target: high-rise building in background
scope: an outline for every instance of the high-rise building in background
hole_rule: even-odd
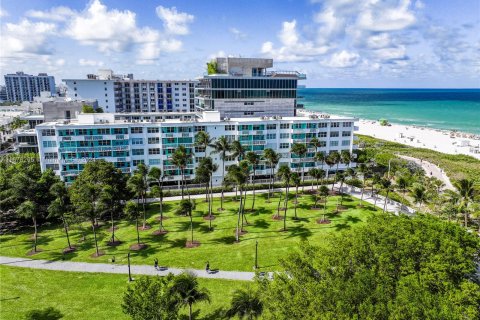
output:
[[[107,69],[99,70],[98,75],[89,74],[86,79],[63,79],[67,87],[67,97],[74,99],[94,99],[98,101],[98,105],[106,112],[110,113],[121,112],[187,112],[194,111],[194,89],[196,81],[190,80],[134,80],[133,74],[125,75],[115,75],[112,70]]]
[[[196,107],[198,111],[211,110],[219,111],[222,118],[229,118],[246,117],[294,116],[297,108],[297,81],[306,79],[305,75],[295,71],[271,71],[267,69],[273,67],[273,59],[245,58],[217,58],[208,64],[208,74],[201,78],[196,90]]]
[[[17,72],[14,74],[8,74],[4,76],[6,89],[7,100],[12,102],[25,101],[33,101],[35,97],[39,97],[41,92],[49,92],[51,96],[55,96],[55,80],[53,76],[49,76],[45,73],[39,73],[38,76],[30,75],[23,72]]]

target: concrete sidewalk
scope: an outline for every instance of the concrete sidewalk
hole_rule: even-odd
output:
[[[85,262],[59,261],[38,260],[23,258],[0,256],[0,265],[3,265],[39,269],[59,271],[97,273],[128,274],[128,266],[124,264],[87,263]],[[165,276],[170,273],[177,275],[185,271],[191,272],[200,278],[219,279],[246,281],[252,281],[255,275],[255,272],[227,271],[220,271],[208,273],[204,270],[181,269],[175,268],[168,268],[164,270],[155,270],[154,265],[131,265],[131,275],[154,275]]]

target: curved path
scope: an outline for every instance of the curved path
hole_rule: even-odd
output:
[[[400,155],[397,156],[406,160],[411,161],[422,167],[423,170],[425,170],[426,176],[432,176],[438,179],[444,183],[445,185],[445,189],[454,190],[455,190],[450,180],[446,174],[441,168],[434,164],[427,161],[412,157],[408,156]]]
[[[124,264],[89,263],[85,262],[57,261],[41,260],[22,258],[0,256],[0,265],[4,265],[29,268],[59,271],[79,272],[98,273],[128,274],[128,266]],[[157,270],[151,265],[131,265],[131,275],[156,275],[165,276],[171,273],[177,275],[185,271],[191,272],[200,278],[221,279],[248,281],[254,280],[255,272],[227,271],[218,271],[208,273],[204,270],[181,269],[175,268],[166,268],[161,270]]]

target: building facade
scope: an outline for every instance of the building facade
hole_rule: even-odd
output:
[[[211,110],[219,111],[222,118],[255,117],[262,117],[283,116],[290,117],[295,116],[297,105],[297,90],[298,80],[306,80],[306,75],[293,71],[268,71],[273,65],[273,59],[239,58],[215,58],[214,63],[216,68],[215,72],[200,78],[196,91],[195,103],[198,111]]]
[[[193,181],[195,177],[195,169],[203,156],[210,155],[219,168],[213,177],[213,185],[220,185],[222,181],[222,161],[219,155],[212,152],[209,146],[206,151],[194,146],[195,136],[199,131],[206,131],[214,140],[224,135],[229,141],[239,140],[247,151],[253,151],[261,155],[267,147],[276,150],[281,156],[279,166],[285,164],[296,170],[307,170],[315,166],[321,166],[313,158],[316,151],[327,154],[335,150],[353,150],[354,130],[354,123],[357,119],[349,117],[342,117],[300,112],[296,117],[244,117],[222,120],[220,111],[207,111],[200,113],[179,114],[169,119],[160,113],[144,115],[106,114],[80,114],[76,120],[51,122],[37,125],[36,129],[42,170],[52,168],[65,182],[72,182],[88,161],[102,159],[111,162],[125,173],[131,173],[140,163],[161,168],[165,175],[165,184],[177,185],[181,178],[180,171],[171,161],[171,157],[177,147],[183,145],[193,156],[185,172],[187,180]],[[297,142],[308,144],[314,136],[322,142],[317,151],[309,145],[307,155],[302,160],[290,152],[292,144]],[[270,173],[269,165],[262,160],[256,171],[256,177],[267,177]],[[226,166],[237,163],[237,159],[227,158]],[[345,165],[340,165],[339,169],[345,169]]]
[[[134,80],[132,73],[126,76],[116,75],[110,70],[100,70],[98,75],[87,75],[87,79],[63,79],[67,87],[67,97],[74,99],[96,99],[99,105],[104,111],[109,113],[122,112],[187,112],[194,111],[194,90],[196,81],[190,80]]]
[[[55,96],[55,81],[53,76],[49,76],[45,73],[41,73],[36,76],[26,74],[22,72],[17,72],[14,74],[8,74],[4,76],[5,80],[6,92],[7,100],[12,102],[21,101],[33,101],[35,97],[40,96],[41,92],[49,92],[50,96]]]

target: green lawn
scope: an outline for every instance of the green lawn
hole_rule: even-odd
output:
[[[60,311],[63,315],[65,320],[70,319],[129,319],[123,313],[121,307],[123,294],[128,284],[126,275],[80,273],[29,269],[17,267],[0,266],[0,319],[22,319],[29,310],[52,307]],[[212,315],[218,308],[227,308],[230,302],[230,297],[235,289],[246,287],[251,284],[245,282],[211,279],[199,279],[199,283],[210,291],[211,297],[211,303],[200,303],[193,308],[198,314],[197,319],[216,319]],[[182,313],[186,314],[187,310],[185,308]]]
[[[370,205],[357,209],[360,200],[346,196],[344,202],[347,210],[334,214],[338,196],[328,197],[327,213],[332,224],[317,224],[316,220],[321,217],[323,210],[311,210],[313,195],[304,195],[299,198],[298,213],[299,220],[293,220],[293,198],[290,202],[287,217],[287,232],[280,232],[283,226],[283,221],[275,221],[271,218],[276,212],[278,198],[274,198],[270,204],[265,202],[266,195],[257,195],[256,208],[255,213],[247,213],[248,225],[245,229],[249,232],[242,236],[240,243],[235,243],[235,231],[239,202],[228,199],[225,203],[226,210],[222,212],[215,211],[216,219],[212,221],[214,232],[208,231],[208,222],[202,218],[207,213],[207,203],[202,199],[197,201],[197,208],[194,213],[194,238],[202,243],[198,248],[185,249],[185,243],[190,234],[190,222],[188,217],[175,216],[173,212],[178,202],[167,202],[164,206],[168,219],[163,222],[169,233],[162,236],[154,236],[151,230],[141,232],[141,240],[149,246],[142,251],[132,252],[132,264],[152,264],[155,257],[159,259],[161,265],[176,267],[203,269],[208,259],[212,268],[219,268],[223,270],[234,270],[251,271],[254,264],[255,240],[258,240],[260,268],[264,270],[278,270],[278,259],[295,249],[303,238],[314,244],[322,242],[326,234],[339,231],[363,222],[376,211]],[[86,242],[80,242],[81,234],[78,226],[71,226],[71,239],[77,248],[76,252],[64,256],[65,260],[96,262],[108,262],[114,254],[118,263],[125,263],[129,247],[137,241],[134,223],[123,221],[115,234],[123,243],[115,248],[106,245],[110,235],[108,223],[99,230],[99,245],[106,255],[96,258],[90,257],[94,251],[93,232],[88,228]],[[67,247],[63,229],[57,226],[40,226],[39,248],[43,251],[30,257],[38,259],[62,259],[62,249]],[[31,237],[33,228],[29,228],[22,233],[0,236],[0,255],[25,257],[32,247]],[[148,223],[158,229],[158,204],[153,204],[149,210]],[[215,198],[214,209],[219,208],[220,198]],[[247,201],[247,208],[251,207],[251,195]]]

